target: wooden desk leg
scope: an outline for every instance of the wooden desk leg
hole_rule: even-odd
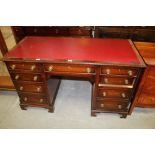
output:
[[[127,114],[121,114],[120,118],[127,118]]]
[[[96,112],[92,112],[91,110],[91,116],[96,117]]]
[[[27,110],[26,107],[27,106],[21,105],[20,104],[20,108],[23,110]]]
[[[52,108],[53,107],[49,107],[48,110],[48,112],[53,113],[54,111],[54,107]]]

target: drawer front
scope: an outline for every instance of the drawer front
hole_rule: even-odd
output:
[[[29,83],[31,84],[19,83],[20,82],[16,83],[16,87],[18,91],[22,92],[26,92],[39,93],[46,93],[46,90],[44,85],[42,84],[35,84]]]
[[[28,94],[20,94],[20,101],[28,104],[48,104],[48,100],[45,96],[38,94],[40,95],[36,95],[32,94],[34,95]]]
[[[127,99],[127,101],[130,97],[131,91],[130,89],[114,89],[108,88],[104,89],[105,88],[101,89],[98,89],[98,96],[104,98],[112,98],[123,99]]]
[[[119,112],[123,111],[127,111],[128,103],[126,102],[115,101],[107,100],[97,100],[97,109],[101,110],[110,111],[114,111],[112,112],[118,111],[116,112],[121,111]]]
[[[135,80],[134,78],[130,78],[118,77],[113,77],[101,76],[100,79],[99,83],[100,82],[102,84],[104,84],[108,86],[108,84],[113,85],[133,85]]]
[[[38,82],[42,82],[43,80],[43,78],[41,74],[28,74],[24,73],[26,74],[18,73],[11,73],[11,76],[14,81],[27,81]]]
[[[134,68],[124,68],[126,67],[122,68],[112,67],[105,67],[107,66],[101,68],[101,74],[108,75],[119,75],[123,76],[121,75],[130,76],[137,76],[138,72],[138,69]]]
[[[8,69],[11,71],[23,71],[24,69],[24,71],[39,72],[41,71],[41,65],[40,64],[30,63],[23,63],[9,62],[8,64],[7,62]]]
[[[46,64],[45,67],[45,71],[48,72],[64,72],[79,73],[89,73],[89,74],[91,73],[95,73],[95,69],[91,66],[87,66],[75,65],[65,65],[51,64]]]

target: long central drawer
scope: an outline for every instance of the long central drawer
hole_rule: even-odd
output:
[[[60,64],[45,64],[44,67],[45,72],[63,72],[78,73],[88,73],[86,74],[90,73],[88,74],[92,73],[95,73],[95,70],[93,66],[85,65],[74,65],[64,64],[66,65]]]

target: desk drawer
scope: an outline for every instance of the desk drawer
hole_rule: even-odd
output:
[[[32,63],[22,63],[12,62],[8,62],[7,65],[9,70],[14,71],[27,71],[36,72],[40,72],[41,71],[41,67],[40,64]]]
[[[43,78],[41,74],[32,74],[28,73],[30,74],[26,73],[25,74],[19,73],[11,73],[11,76],[14,81],[27,81],[38,82],[42,82],[43,80]]]
[[[18,82],[17,84],[16,82],[16,87],[19,92],[25,92],[40,93],[46,93],[46,89],[45,85],[36,83],[35,84],[31,83],[24,83]]]
[[[98,86],[113,87],[119,87],[128,88],[132,88],[134,87],[135,79],[136,78],[131,78],[117,77],[113,77],[101,76],[99,81],[99,85]]]
[[[48,98],[47,100],[46,96],[39,94],[40,95],[32,94],[34,95],[30,94],[27,94],[26,93],[18,95],[20,96],[20,101],[24,103],[31,104],[48,104]]]
[[[119,112],[123,111],[127,111],[128,103],[128,102],[117,101],[116,99],[116,101],[110,100],[97,100],[96,104],[97,102],[97,107],[95,107],[99,110],[107,111],[111,111],[115,112],[116,110],[116,112],[121,111]]]
[[[90,73],[88,74],[93,73],[95,73],[95,69],[91,66],[74,65],[66,65],[52,64],[46,64],[45,67],[45,71],[48,72],[66,72],[70,73],[68,72],[75,73],[88,73],[86,74]]]
[[[104,88],[102,89],[98,89],[98,97],[107,98],[111,98],[124,99],[129,100],[131,92],[131,89],[127,89],[121,88],[123,89],[118,89],[114,88],[116,89],[112,88],[114,89],[110,88]]]
[[[128,76],[137,76],[138,72],[138,69],[134,68],[127,68],[123,67],[125,68],[121,67],[123,68],[119,67],[110,67],[104,66],[106,67],[102,67],[101,70],[101,74],[108,75],[119,75],[123,76],[121,75],[125,76],[123,75]]]

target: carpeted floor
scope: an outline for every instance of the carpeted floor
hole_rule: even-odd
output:
[[[89,82],[84,81],[66,80],[62,80],[58,94],[55,103],[55,113],[48,113],[47,109],[39,108],[29,108],[25,111],[21,110],[19,106],[19,100],[16,92],[12,91],[0,91],[0,128],[89,128],[130,128],[155,128],[155,109],[150,109],[136,108],[132,115],[127,117],[126,119],[120,119],[119,114],[108,114],[106,113],[97,115],[97,117],[91,117],[90,114],[91,90],[91,86]]]

